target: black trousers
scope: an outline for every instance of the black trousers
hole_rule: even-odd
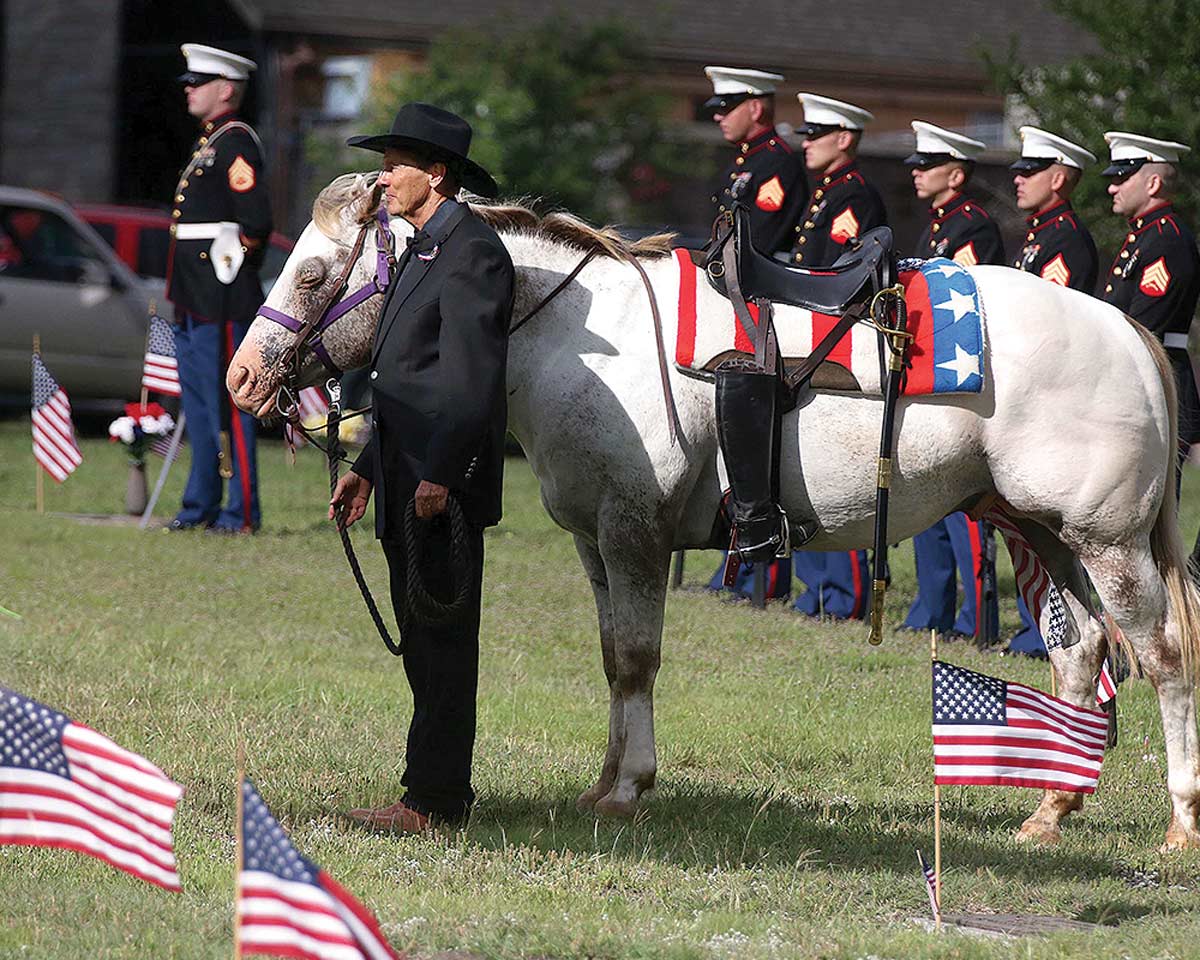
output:
[[[470,596],[466,611],[457,622],[444,626],[430,626],[414,622],[404,632],[404,666],[415,704],[407,739],[406,766],[401,782],[406,788],[405,803],[421,812],[452,821],[463,818],[476,797],[471,786],[471,767],[476,724],[476,701],[478,674],[480,603],[483,565],[482,527],[468,526],[471,562],[467,575],[470,579]],[[451,598],[449,525],[443,520],[436,522],[432,536],[423,546],[422,569],[425,586],[436,599],[448,602]],[[385,539],[381,541],[389,567],[392,602],[398,621],[402,623],[407,587],[405,550],[401,542]]]

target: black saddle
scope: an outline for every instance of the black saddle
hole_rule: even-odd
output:
[[[759,253],[752,244],[749,210],[735,200],[732,209],[732,227],[706,251],[705,268],[711,284],[724,296],[728,296],[724,278],[723,250],[726,243],[734,242],[739,281],[743,296],[787,304],[830,315],[842,315],[849,306],[867,300],[876,292],[894,283],[895,267],[892,230],[886,226],[875,228],[849,245],[833,265],[814,269],[790,266]]]

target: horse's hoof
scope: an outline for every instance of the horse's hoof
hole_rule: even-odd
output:
[[[598,784],[581,793],[576,800],[576,808],[579,813],[587,813],[593,811],[599,799],[609,791],[612,787]]]
[[[597,815],[609,817],[628,818],[634,817],[638,808],[638,799],[620,799],[612,795],[617,791],[614,791],[596,801],[592,809]]]
[[[1173,817],[1163,844],[1159,849],[1159,853],[1165,853],[1190,849],[1200,849],[1200,833],[1194,830],[1190,830],[1183,826],[1177,819]]]
[[[1018,842],[1039,844],[1045,846],[1054,846],[1061,842],[1062,836],[1061,830],[1058,826],[1030,818],[1024,822],[1014,837]]]

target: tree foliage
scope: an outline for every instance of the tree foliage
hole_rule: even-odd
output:
[[[497,178],[503,195],[539,198],[593,220],[651,218],[681,160],[680,148],[663,139],[665,100],[636,82],[646,63],[644,41],[618,20],[595,20],[579,23],[563,14],[522,32],[500,23],[451,32],[434,42],[422,67],[398,75],[372,99],[371,129],[387,130],[398,106],[409,101],[427,101],[460,114],[474,129],[471,156]]]
[[[1200,213],[1200,4],[1195,0],[1049,0],[1049,7],[1093,33],[1097,49],[1056,66],[1024,64],[1012,53],[1002,62],[989,58],[994,81],[1002,91],[1015,95],[1036,114],[1036,124],[1086,146],[1107,165],[1108,151],[1102,135],[1107,130],[1123,130],[1187,144],[1194,148],[1182,161],[1175,200],[1186,220],[1195,225]],[[1072,199],[1103,246],[1115,247],[1125,228],[1123,221],[1112,213],[1105,180],[1088,170]]]

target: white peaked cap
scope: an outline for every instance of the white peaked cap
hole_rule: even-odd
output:
[[[848,130],[862,130],[866,124],[874,120],[874,115],[861,107],[834,99],[805,92],[797,95],[804,108],[804,124],[816,126],[841,127]]]
[[[1110,148],[1112,161],[1133,160],[1156,162],[1177,163],[1182,153],[1190,152],[1191,147],[1178,142],[1161,140],[1126,132],[1111,131],[1104,134],[1104,139]]]
[[[1032,126],[1021,126],[1018,131],[1022,141],[1021,160],[1048,161],[1080,169],[1097,162],[1096,156],[1081,146],[1049,132]],[[1033,170],[1038,164],[1031,164],[1022,165],[1019,160],[1012,168],[1018,169],[1023,166]]]
[[[946,155],[953,159],[968,161],[976,159],[986,148],[986,144],[956,132],[919,120],[915,120],[910,123],[916,137],[916,154],[909,158],[909,162],[919,162],[912,158],[922,155]]]
[[[181,45],[181,50],[185,58],[188,73],[205,74],[219,76],[229,80],[242,81],[248,79],[249,73],[257,68],[257,64],[252,60],[217,48],[200,44],[189,43]]]
[[[747,94],[755,96],[767,95],[774,92],[777,84],[782,83],[785,78],[781,75],[757,70],[734,68],[719,66],[706,66],[703,70],[713,85],[714,94],[719,95]]]

